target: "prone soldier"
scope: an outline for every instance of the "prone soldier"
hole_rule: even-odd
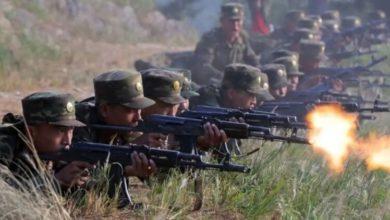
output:
[[[0,163],[8,169],[19,182],[26,183],[30,180],[33,184],[38,184],[37,187],[45,187],[43,184],[49,183],[44,178],[46,172],[42,172],[41,162],[37,157],[37,153],[48,153],[60,151],[64,148],[69,148],[73,135],[73,131],[75,127],[83,126],[82,123],[76,120],[75,111],[75,100],[72,95],[53,92],[38,92],[25,97],[22,101],[23,116],[17,116],[11,113],[4,116],[0,136]],[[54,174],[48,178],[52,180],[55,186],[58,184],[62,189],[66,190],[75,186],[83,187],[90,178],[86,169],[93,167],[88,163],[79,161],[75,161],[65,166],[56,166],[59,164],[52,164],[52,170],[46,170]]]

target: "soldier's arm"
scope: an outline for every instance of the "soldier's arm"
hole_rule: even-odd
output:
[[[251,46],[247,37],[245,42],[246,46],[246,50],[244,55],[244,59],[245,63],[256,67],[257,66],[260,64],[260,55],[256,55]]]
[[[6,166],[4,167],[8,167],[11,163],[13,161],[14,155],[14,148],[16,145],[17,144],[15,140],[9,136],[7,135],[1,135],[0,133],[0,164]]]
[[[222,75],[222,71],[221,71],[212,66],[215,54],[215,50],[214,48],[215,44],[212,38],[208,36],[204,36],[201,40],[196,47],[193,59],[193,64],[192,68],[193,74],[193,80],[200,84],[208,84],[209,78],[215,78],[220,79]]]

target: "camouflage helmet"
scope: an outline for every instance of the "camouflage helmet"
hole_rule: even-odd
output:
[[[300,29],[295,30],[292,37],[294,42],[299,42],[299,41],[304,39],[307,40],[313,40],[315,36],[315,32],[309,29],[304,28],[300,28]]]
[[[262,67],[262,71],[267,74],[269,81],[271,90],[272,89],[278,89],[283,87],[287,87],[288,85],[287,75],[286,70],[284,65],[278,64],[268,64]]]
[[[271,54],[271,60],[273,60],[277,59],[281,57],[291,57],[298,61],[299,61],[299,53],[288,50],[282,49],[278,49],[280,50],[273,51]]]
[[[315,32],[319,31],[320,26],[321,25],[314,20],[309,18],[303,18],[298,21],[297,28],[304,28],[309,29]]]
[[[310,15],[307,17],[313,20],[319,24],[319,26],[322,26],[323,22],[323,20],[321,16],[319,15]]]
[[[285,16],[285,19],[288,21],[297,22],[301,19],[305,18],[305,16],[306,16],[304,11],[300,10],[291,10],[290,12],[289,10]]]
[[[192,75],[191,70],[187,69],[173,68],[167,68],[168,71],[171,71],[176,73],[180,75],[181,77],[181,82],[182,86],[181,95],[186,99],[190,99],[190,98],[195,96],[199,96],[199,93],[195,92],[199,89],[199,87],[196,83],[192,82]]]
[[[340,19],[340,12],[336,10],[328,10],[324,12],[321,16],[324,21],[327,20],[334,20],[339,21]]]
[[[75,127],[84,126],[84,124],[76,120],[75,111],[75,98],[71,95],[66,93],[48,92],[38,92],[30,95],[22,99],[22,104],[23,114],[25,118],[27,124],[32,125],[44,123],[61,126],[71,127]]]
[[[231,2],[232,3],[227,3],[222,5],[221,8],[221,17],[224,18],[232,19],[233,20],[238,19],[242,19],[244,15],[243,6],[243,5],[239,3],[235,3]]]
[[[244,64],[235,64],[231,64],[225,67],[223,80],[222,81],[222,88],[232,88],[245,91],[249,93],[254,94],[260,96],[267,96],[267,95],[271,96],[268,91],[269,86],[268,81],[263,74],[260,69]]]
[[[145,96],[154,100],[158,100],[164,103],[175,105],[183,102],[186,100],[181,96],[182,86],[182,76],[174,72],[163,69],[148,69],[142,72],[142,77],[144,85],[145,91]]]
[[[209,86],[202,86],[197,92],[201,95],[193,97],[190,100],[190,106],[202,105],[213,106],[219,106],[219,100],[218,102],[220,92],[218,88],[217,87],[212,85],[207,85]]]
[[[361,22],[360,18],[355,16],[346,16],[348,17],[344,17],[341,22],[341,28],[344,30],[352,28],[356,28],[361,26],[362,25]]]
[[[144,91],[141,74],[137,72],[129,71],[111,71],[109,72],[103,73],[95,77],[93,81],[94,83],[95,99],[97,104],[115,104],[122,105],[126,107],[137,109],[142,109],[150,106],[154,104],[154,101],[148,98],[144,97]]]
[[[300,58],[303,59],[316,59],[321,60],[326,59],[325,52],[325,43],[321,41],[309,40],[302,40],[300,43],[299,49],[300,51]]]
[[[376,11],[370,13],[369,16],[369,20],[372,21],[378,21],[386,19],[386,13],[384,11],[380,10],[376,10]],[[373,29],[379,31],[386,31],[387,29],[387,24],[388,23],[384,22],[376,25],[374,25]]]
[[[324,22],[323,23],[322,27],[324,31],[324,32],[337,33],[341,32],[340,31],[340,26],[338,22],[334,20],[328,20]]]
[[[299,66],[298,62],[294,59],[290,57],[282,57],[273,61],[273,63],[277,64],[281,64],[285,66],[287,74],[287,76],[300,76],[304,75],[304,73],[299,71]]]
[[[370,20],[374,20],[372,21],[386,19],[386,13],[384,11],[380,10],[376,10],[374,11],[369,13],[369,16],[368,16]]]

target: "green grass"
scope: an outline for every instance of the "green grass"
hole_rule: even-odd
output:
[[[204,209],[225,212],[241,216],[246,219],[258,219],[268,217],[280,217],[288,219],[321,219],[344,218],[357,218],[378,219],[389,218],[390,184],[390,176],[382,171],[368,172],[362,162],[355,160],[348,161],[345,172],[339,175],[333,174],[329,171],[323,159],[311,152],[309,147],[294,145],[290,146],[284,145],[280,148],[272,144],[266,144],[259,153],[242,160],[235,162],[249,164],[253,161],[258,161],[253,164],[253,169],[250,174],[242,174],[205,171],[201,172],[204,180],[204,198],[205,202]],[[185,175],[175,174],[161,184],[157,182],[153,184],[152,189],[148,197],[152,198],[150,206],[143,214],[154,216],[160,210],[166,210],[166,217],[177,217],[182,218],[191,213],[191,195],[193,199],[192,181]],[[214,212],[209,213],[204,212],[201,217],[206,218],[213,216]],[[256,142],[246,143],[247,148],[255,147]],[[180,187],[184,181],[188,181],[187,187]]]

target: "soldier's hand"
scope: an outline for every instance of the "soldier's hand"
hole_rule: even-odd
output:
[[[78,186],[83,186],[90,179],[90,175],[88,171],[91,167],[92,169],[93,165],[86,162],[80,161],[74,161],[67,165],[58,172],[55,174],[55,178],[59,181],[60,185],[67,187]]]
[[[331,82],[333,90],[338,91],[336,92],[341,92],[345,90],[344,82],[342,80],[338,79],[332,79]]]
[[[328,79],[328,77],[323,75],[317,75],[313,76],[304,82],[300,83],[299,88],[302,89],[302,90],[311,88],[318,85],[322,83],[326,80]]]
[[[168,143],[168,136],[160,133],[149,133],[148,136],[148,145],[152,147],[159,148],[166,148]]]
[[[157,168],[153,160],[149,159],[142,153],[132,152],[131,157],[132,165],[128,166],[125,167],[124,172],[124,176],[128,177],[131,176],[136,176],[142,178],[148,177],[157,171]]]
[[[219,130],[217,126],[214,124],[206,123],[204,126],[205,135],[198,137],[198,147],[202,149],[209,149],[207,148],[218,146],[228,141],[228,139],[225,132],[223,130]]]

